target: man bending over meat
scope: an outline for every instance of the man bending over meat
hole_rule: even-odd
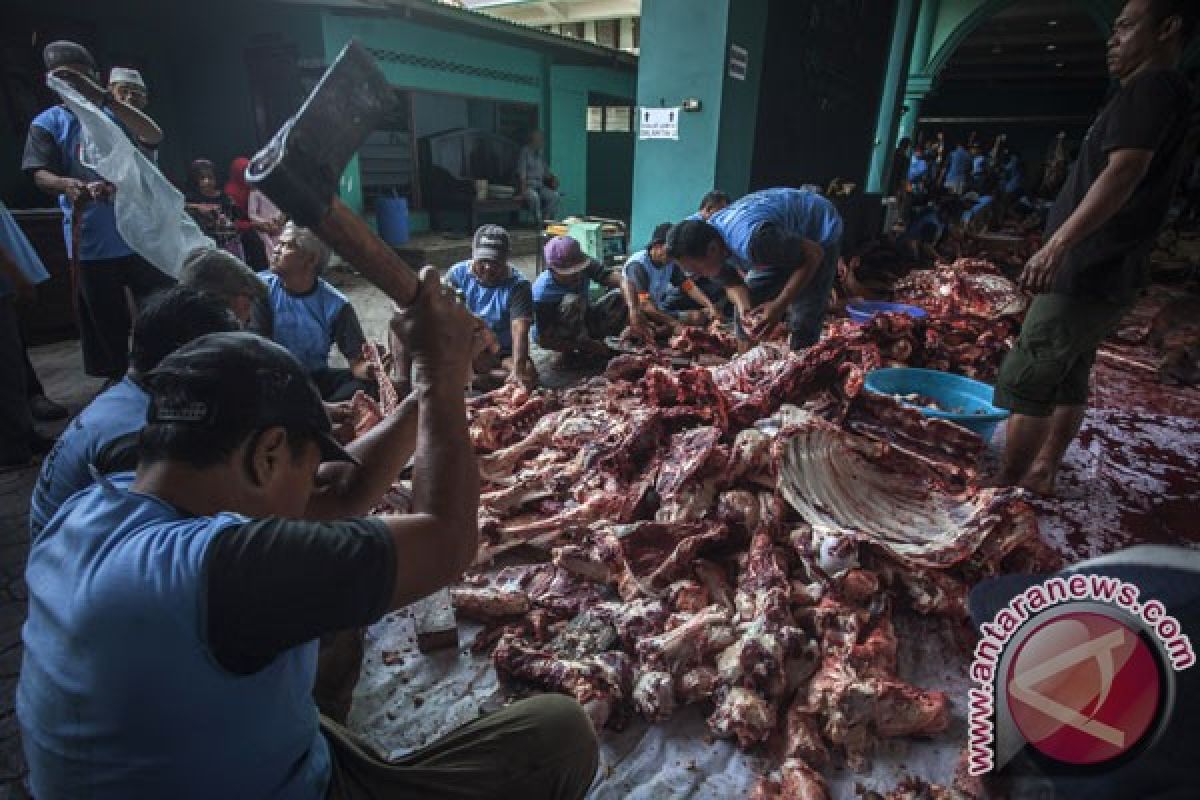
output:
[[[574,700],[555,695],[524,700],[476,721],[398,762],[386,762],[345,727],[320,717],[311,699],[318,638],[326,632],[361,627],[454,581],[477,555],[478,469],[467,432],[462,386],[472,357],[471,317],[426,267],[415,306],[400,312],[394,323],[413,358],[413,393],[397,412],[344,450],[333,440],[320,397],[301,364],[282,347],[242,331],[207,335],[169,356],[146,378],[151,400],[137,471],[112,477],[71,497],[32,546],[26,574],[31,602],[16,704],[33,794],[39,798],[166,798],[283,797],[301,800],[465,797],[582,798],[594,775],[598,750],[588,717]],[[409,456],[399,440],[411,435],[394,417],[416,407],[413,514],[361,517],[378,502]]]
[[[533,285],[534,315],[534,339],[541,347],[570,356],[589,358],[608,358],[612,352],[603,340],[608,336],[619,334],[628,322],[628,311],[622,297],[620,277],[584,253],[576,240],[566,236],[558,236],[546,243],[544,253],[547,269],[538,276]],[[611,290],[593,303],[590,292],[593,282]]]
[[[656,227],[646,248],[633,254],[624,266],[622,288],[629,313],[629,327],[645,341],[652,342],[657,332],[663,330],[675,332],[684,324],[699,325],[719,318],[719,312],[713,303],[683,271],[679,265],[667,257],[667,235],[671,228],[671,223],[663,223]],[[691,308],[685,308],[682,302],[685,298],[689,300]]]
[[[837,270],[843,224],[833,204],[813,191],[776,187],[747,195],[705,221],[686,220],[674,227],[669,235],[668,252],[688,272],[709,277],[723,276],[738,313],[740,336],[759,339],[786,319],[791,332],[789,341],[793,350],[805,349],[818,341]],[[744,284],[728,270],[722,271],[728,262],[745,274]]]

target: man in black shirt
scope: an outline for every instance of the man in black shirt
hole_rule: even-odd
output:
[[[462,797],[582,798],[595,774],[597,751],[591,723],[576,701],[560,696],[534,697],[482,718],[396,763],[386,762],[343,727],[318,716],[311,699],[317,637],[367,624],[455,581],[477,555],[478,470],[466,428],[462,387],[472,358],[471,318],[429,266],[422,272],[417,303],[399,312],[393,326],[413,357],[413,392],[398,410],[344,450],[334,441],[319,395],[300,364],[282,346],[242,331],[203,336],[165,359],[147,378],[151,401],[136,474],[117,475],[71,497],[31,549],[27,578],[31,599],[17,706],[34,793],[39,797],[287,797],[308,800]],[[404,465],[415,434],[413,514],[366,517]]]
[[[1117,18],[1108,47],[1108,67],[1121,86],[1097,117],[1051,213],[1044,246],[1029,261],[1021,278],[1022,286],[1036,293],[1018,342],[1001,367],[996,393],[997,404],[1012,411],[1000,484],[1021,486],[1039,494],[1052,495],[1061,460],[1082,424],[1089,390],[1088,380],[1098,346],[1116,326],[1147,280],[1146,261],[1181,177],[1185,159],[1184,146],[1192,98],[1189,85],[1177,66],[1196,29],[1198,8],[1195,0],[1129,0]]]

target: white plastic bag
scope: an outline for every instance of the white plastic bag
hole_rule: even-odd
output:
[[[140,151],[118,125],[101,110],[86,100],[67,83],[52,75],[47,75],[47,85],[59,95],[81,124],[81,151],[83,164],[117,187],[113,199],[118,232],[132,249],[163,272],[177,278],[186,256],[196,248],[216,246],[212,239],[206,236],[184,209],[184,197]]]

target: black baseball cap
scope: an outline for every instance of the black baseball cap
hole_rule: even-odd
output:
[[[493,224],[487,224],[478,228],[474,235],[472,249],[472,259],[487,260],[498,262],[507,262],[511,247],[510,235],[503,227]]]
[[[186,424],[216,429],[227,426],[254,429],[281,426],[289,430],[309,433],[320,447],[322,461],[356,461],[333,437],[331,423],[318,391],[301,365],[286,349],[266,338],[247,332],[223,332],[202,336],[171,354],[146,376],[145,383],[151,396],[148,420],[150,424]]]
[[[668,235],[673,226],[671,222],[665,222],[656,226],[652,234],[651,238],[646,247],[646,250],[658,245],[664,245],[667,243]]]

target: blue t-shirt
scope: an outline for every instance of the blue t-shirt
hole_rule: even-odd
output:
[[[658,309],[664,308],[673,288],[682,288],[688,279],[680,266],[675,261],[669,261],[661,266],[653,263],[648,250],[642,250],[633,254],[623,267],[623,277],[640,293],[647,294]]]
[[[64,106],[58,105],[43,111],[31,122],[31,139],[34,127],[48,133],[58,147],[57,164],[32,161],[29,145],[23,163],[23,169],[52,168],[64,175],[91,182],[104,179],[82,163],[82,127],[75,115]],[[84,211],[80,240],[81,244],[79,258],[84,262],[125,257],[134,253],[117,231],[114,207],[110,199],[89,204]],[[69,257],[72,253],[71,231],[72,211],[70,202],[65,194],[59,196],[59,205],[64,215],[64,235]],[[104,109],[115,122],[116,120],[111,111]]]
[[[0,200],[0,247],[13,261],[24,279],[30,284],[35,286],[49,279],[49,275],[42,261],[5,205]],[[9,279],[0,273],[0,299],[7,296],[15,290]]]
[[[985,174],[987,165],[987,156],[981,154],[976,156],[972,160],[972,175],[975,177],[981,177]]]
[[[104,449],[114,441],[145,428],[150,396],[128,376],[98,396],[77,416],[69,423],[42,464],[38,479],[31,496],[29,517],[31,540],[36,542],[48,522],[72,495],[88,487],[94,482],[90,467]]]
[[[971,168],[971,157],[968,151],[964,148],[960,146],[950,153],[945,180],[948,183],[966,179]]]
[[[843,228],[842,219],[831,202],[815,192],[788,188],[776,188],[759,191],[745,196],[713,216],[709,222],[721,235],[731,253],[735,264],[745,270],[752,270],[761,265],[754,265],[750,252],[751,241],[757,231],[764,223],[774,225],[782,234],[802,237],[818,244],[827,251],[840,244]]]
[[[341,314],[350,307],[345,295],[322,278],[318,278],[312,290],[304,294],[293,294],[287,290],[278,276],[265,270],[258,275],[267,287],[266,303],[270,314],[270,338],[293,354],[310,373],[327,367],[330,352],[335,341],[348,361],[361,356],[362,334],[355,315],[351,325]]]
[[[496,337],[500,346],[502,355],[509,355],[512,351],[512,340],[511,323],[514,318],[532,319],[533,313],[530,282],[513,269],[508,278],[495,286],[486,286],[478,280],[471,268],[471,262],[467,260],[454,265],[447,273],[446,282],[462,293],[464,303],[470,312],[483,320]]]
[[[331,773],[331,758],[311,695],[315,678],[317,646],[315,640],[282,652],[264,668],[251,674],[234,674],[221,667],[209,647],[206,624],[209,548],[220,532],[246,521],[236,514],[192,517],[155,497],[130,490],[132,472],[104,480],[71,497],[32,545],[26,570],[30,611],[23,629],[24,653],[17,692],[17,710],[33,795],[44,800],[87,798],[91,800],[253,798],[320,800],[326,796]]]
[[[928,175],[930,169],[929,164],[924,158],[914,154],[911,158],[908,179],[913,184],[923,182]]]
[[[963,213],[963,222],[970,222],[975,216],[992,205],[994,198],[990,195],[986,195],[979,198],[972,207]]]

